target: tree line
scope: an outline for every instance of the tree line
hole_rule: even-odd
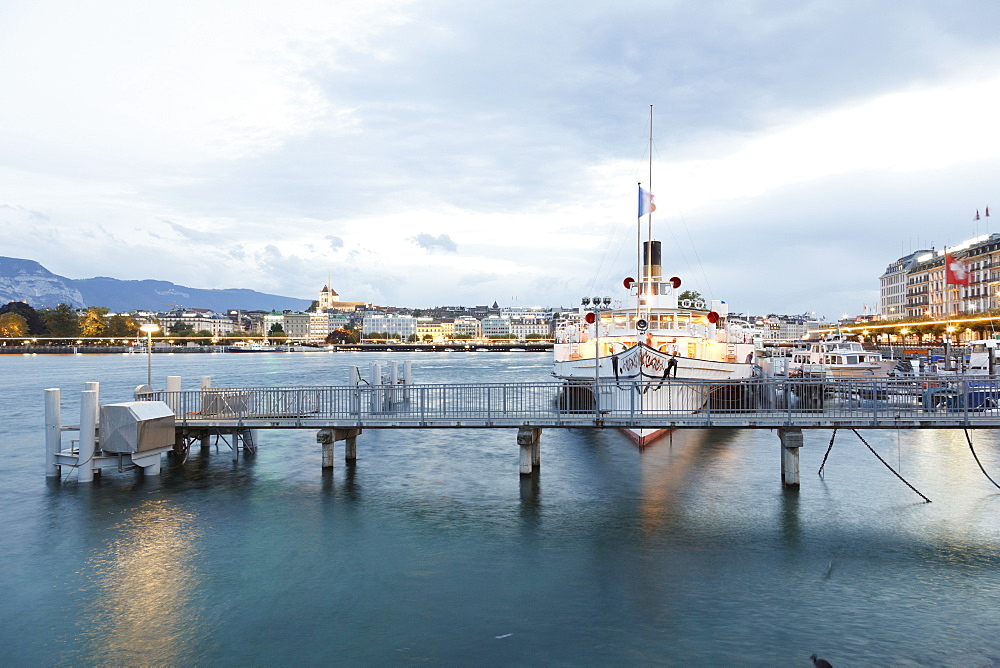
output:
[[[83,314],[79,314],[68,304],[60,304],[54,308],[37,310],[23,302],[10,302],[0,307],[0,338],[50,337],[68,338],[77,337],[115,337],[128,338],[135,337],[139,331],[139,324],[131,315],[111,315],[107,307],[90,307]]]

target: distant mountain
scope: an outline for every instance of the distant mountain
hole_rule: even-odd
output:
[[[77,308],[85,306],[84,298],[79,288],[74,285],[72,280],[53,274],[35,261],[0,256],[0,298],[3,302],[14,301],[24,301],[36,308],[57,306],[61,302]]]
[[[0,257],[0,301],[26,301],[35,308],[49,308],[65,303],[78,308],[90,306],[104,306],[115,312],[138,310],[162,311],[177,307],[192,308],[204,308],[222,312],[229,309],[254,310],[305,310],[312,301],[262,293],[246,289],[208,289],[190,288],[165,281],[147,280],[122,280],[106,277],[73,280],[53,274],[35,261],[4,257]]]

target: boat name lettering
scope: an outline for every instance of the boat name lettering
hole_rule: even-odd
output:
[[[665,361],[659,356],[644,351],[637,355],[632,355],[620,361],[619,368],[619,373],[627,373],[634,370],[638,367],[643,371],[647,371],[662,372],[665,367]]]

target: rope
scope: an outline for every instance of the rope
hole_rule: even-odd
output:
[[[1000,488],[996,481],[993,480],[986,471],[978,457],[973,447],[972,441],[967,429],[964,429],[965,434],[968,444],[973,455],[977,463],[984,474],[990,481],[996,487]]]
[[[835,428],[831,437],[828,448],[823,458],[822,463],[818,471],[818,475],[823,476],[823,470],[828,457],[832,449],[836,435],[837,429]]]
[[[928,504],[932,501],[925,496],[909,483],[884,460],[868,443],[860,434],[856,429],[851,429],[858,437],[879,460],[892,472],[912,490],[924,499]]]

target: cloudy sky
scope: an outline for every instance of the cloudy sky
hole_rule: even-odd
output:
[[[450,304],[573,305],[584,295],[622,296],[621,279],[635,272],[636,183],[648,181],[649,109],[654,106],[654,236],[663,240],[665,272],[737,311],[853,315],[878,302],[878,278],[888,263],[913,249],[956,244],[989,228],[974,213],[993,203],[1000,212],[1000,4],[993,1],[719,1],[715,2],[409,1],[182,2],[0,0],[0,255],[31,259],[66,277],[155,278],[201,288],[241,287],[311,299],[329,278],[343,299],[416,307]]]

